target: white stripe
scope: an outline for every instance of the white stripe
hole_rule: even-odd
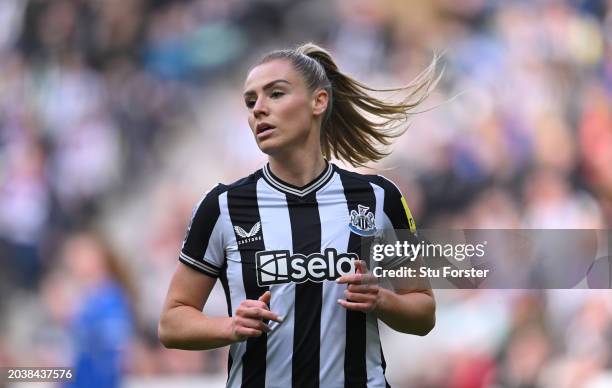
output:
[[[367,381],[367,388],[382,388],[386,386],[385,382],[384,373],[382,368],[381,349],[380,339],[377,319],[375,315],[371,314],[366,314],[366,359]]]
[[[179,257],[188,263],[197,267],[200,269],[206,271],[206,272],[210,271],[206,268],[200,263],[196,261],[182,255]]]
[[[223,266],[225,258],[225,253],[223,245],[222,224],[220,215],[217,219],[209,237],[209,240],[203,256],[203,261],[208,263],[219,271]]]
[[[317,189],[324,184],[327,179],[332,175],[333,169],[330,163],[328,163],[327,168],[323,176],[314,183],[309,187],[303,190],[296,189],[288,186],[274,178],[269,170],[269,166],[266,164],[263,169],[264,176],[268,179],[270,184],[271,184],[278,189],[283,190],[295,195],[300,196],[304,196]]]
[[[227,201],[227,191],[219,196],[220,215],[219,217],[222,221],[222,233],[226,238],[225,246],[227,251],[227,278],[232,310],[232,315],[234,315],[240,303],[246,299],[246,293],[244,287],[240,257],[234,233],[232,229]],[[242,358],[246,350],[246,341],[234,343],[230,346],[230,354],[233,361],[226,387],[239,388],[242,382]]]
[[[201,261],[194,259],[191,257],[182,252],[181,251],[180,256],[181,257],[185,259],[185,260],[195,262],[193,263],[199,266],[202,266],[216,273],[217,273],[221,270],[218,267],[210,263],[205,260]]]
[[[326,280],[323,284],[323,304],[321,314],[320,349],[320,387],[344,387],[344,370],[346,331],[346,310],[335,302],[338,298],[344,298],[345,285],[341,285]],[[321,253],[326,248],[334,248],[341,252],[346,252],[349,242],[350,233],[349,224],[349,212],[342,184],[337,174],[333,176],[332,181],[326,189],[317,193],[317,198],[321,228]]]
[[[185,261],[201,269],[206,272],[218,275],[219,271],[209,266],[207,266],[201,262],[195,260],[185,255],[181,254],[180,257],[181,258]]]
[[[384,211],[384,205],[385,193],[383,188],[375,184],[370,183],[373,189],[376,201],[375,215],[376,237],[383,237],[383,233],[388,232],[388,228],[392,226],[389,220]],[[381,265],[382,263],[370,260],[369,266],[372,271],[375,267]]]
[[[381,349],[380,341],[377,318],[372,314],[368,314],[366,320],[366,355],[367,387],[385,387],[385,380],[382,368]],[[384,203],[385,193],[383,188],[375,184],[371,183],[376,200],[375,219],[378,234],[386,230],[392,226],[387,216],[384,212]],[[377,263],[370,262],[370,267],[372,270]]]
[[[376,184],[371,183],[376,197],[376,219],[377,235],[383,240],[380,242],[387,244],[394,244],[398,239],[392,223],[389,217],[384,211],[384,189]],[[391,257],[387,258],[385,255],[385,259],[381,262],[371,264],[380,265],[385,268],[394,268],[406,260],[410,259],[410,256],[401,257]]]
[[[216,274],[220,272],[219,268],[205,261],[202,261],[196,260],[182,253],[181,253],[180,257],[181,257],[187,261],[191,262],[201,268],[207,269],[207,270]]]
[[[267,344],[266,369],[266,387],[292,387],[292,366],[294,325],[295,283],[289,283],[270,286],[271,297],[270,310],[275,313],[285,318],[282,324],[270,322],[271,331],[268,335]],[[257,196],[265,248],[267,250],[287,249],[293,246],[290,218],[285,196],[271,189],[260,179],[257,183]]]
[[[190,258],[190,257],[183,254],[180,254],[179,257],[185,261],[201,269],[206,269],[206,267],[201,263],[195,260]]]
[[[232,315],[235,316],[237,309],[242,302],[247,299],[242,276],[242,264],[240,261],[240,256],[238,251],[233,251],[228,256],[227,277],[230,293],[230,298],[232,305]],[[241,342],[233,343],[230,347],[230,354],[233,361],[228,380],[227,387],[240,387],[242,383],[242,366],[243,368],[242,358],[246,352],[247,340]]]

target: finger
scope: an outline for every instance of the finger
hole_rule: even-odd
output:
[[[342,299],[338,299],[337,302],[342,306],[349,310],[365,312],[365,313],[369,312],[373,310],[373,306],[371,304],[365,303],[350,302]]]
[[[246,300],[241,303],[241,305],[247,308],[259,308],[267,310],[269,310],[269,306],[264,302],[259,300]]]
[[[348,283],[348,279],[350,275],[344,275],[346,276],[342,276],[336,279],[336,282],[339,284],[344,284]]]
[[[349,275],[346,275],[341,277],[336,280],[337,283],[342,284],[357,283],[357,284],[361,282],[361,280],[364,275],[362,274],[353,274]]]
[[[347,290],[353,292],[370,293],[377,292],[378,285],[377,287],[377,285],[368,283],[369,284],[349,284],[347,288]]]
[[[236,329],[236,334],[240,337],[258,337],[262,335],[262,331],[255,329],[243,327],[239,327],[237,328]]]
[[[239,322],[240,327],[255,329],[264,332],[269,332],[270,330],[269,326],[260,320],[252,319],[244,319]]]
[[[367,266],[366,262],[362,260],[358,260],[357,262],[356,260],[356,272],[357,274],[361,274],[360,282],[363,283],[375,283],[377,282],[377,278],[371,274]]]
[[[341,277],[336,280],[337,283],[342,284],[371,284],[377,282],[377,278],[371,274],[367,274],[357,273],[359,274],[346,275]]]
[[[357,260],[355,263],[356,273],[359,273],[364,274],[368,273],[368,269],[366,265],[365,261],[361,260]]]
[[[360,284],[367,284],[369,285],[374,284],[378,282],[378,280],[376,277],[369,273],[365,274],[358,274],[361,276],[360,279]]]
[[[336,280],[337,283],[342,284],[348,283],[350,282],[359,281],[360,277],[362,274],[367,272],[367,268],[365,272],[360,272],[360,268],[364,268],[362,267],[365,266],[359,263],[364,263],[363,261],[359,260],[358,259],[355,263],[355,270],[356,270],[355,274],[348,275],[342,276],[337,279]]]
[[[372,294],[359,293],[355,293],[347,291],[345,291],[345,294],[347,301],[353,302],[364,303],[372,303],[376,300],[376,296]]]
[[[271,298],[271,293],[270,291],[266,291],[257,299],[262,302],[263,302],[267,305],[269,305]]]
[[[260,311],[269,311],[267,307],[262,302],[258,301],[251,300],[251,301],[247,300],[242,302],[236,311],[235,315],[238,317],[245,317],[252,318],[261,319],[261,315]]]
[[[275,321],[281,323],[283,322],[283,318],[272,312],[266,309],[260,308],[248,308],[241,311],[243,317],[246,317],[254,319],[263,320],[270,320]]]
[[[259,307],[250,307],[243,309],[241,312],[241,316],[244,317],[252,319],[262,320],[263,318],[263,312],[265,311],[269,311],[263,308]]]
[[[281,323],[283,322],[284,318],[268,310],[261,310],[260,313],[260,318],[264,320],[269,320]]]

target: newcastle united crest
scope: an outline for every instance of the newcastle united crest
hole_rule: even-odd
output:
[[[369,211],[369,207],[361,205],[358,205],[358,210],[351,210],[350,215],[350,222],[349,227],[351,231],[359,235],[364,236],[373,236],[376,231],[375,221],[375,217],[373,212]]]

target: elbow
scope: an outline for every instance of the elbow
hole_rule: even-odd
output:
[[[431,332],[434,329],[436,321],[435,311],[429,315],[429,316],[424,319],[422,324],[417,328],[413,334],[420,336],[425,336]]]
[[[420,336],[424,336],[430,333],[434,329],[436,322],[436,306],[435,302],[432,297],[431,303],[427,307],[426,311],[424,311],[422,317],[419,321],[420,324],[413,330],[412,334]]]
[[[172,333],[164,319],[163,315],[158,324],[157,332],[158,338],[160,342],[164,347],[169,349],[173,349],[177,348],[176,342],[171,333]]]

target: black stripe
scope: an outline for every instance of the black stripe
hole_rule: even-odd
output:
[[[366,349],[366,315],[362,312],[347,310],[346,321],[346,339],[344,371],[345,383],[345,387],[356,388],[367,386]],[[368,182],[361,179],[357,179],[348,174],[340,174],[349,213],[353,210],[358,211],[358,205],[369,207],[368,212],[375,213],[376,205],[376,198],[372,187]],[[351,232],[347,252],[358,254],[363,260],[362,253],[370,250],[366,247],[371,243],[372,238],[366,238]]]
[[[233,360],[231,354],[228,354],[227,372],[226,386],[229,381],[230,373],[233,364]]]
[[[232,188],[228,192],[227,198],[230,218],[233,227],[239,226],[248,232],[256,223],[261,221],[259,212],[256,185],[256,180],[251,183]],[[248,339],[245,353],[242,359],[242,387],[265,387],[267,343],[267,335],[265,333],[259,337]],[[263,237],[263,231],[260,231],[262,238],[240,244],[241,237],[236,234],[242,265],[242,273],[244,286],[247,299],[257,300],[268,288],[258,286],[256,279],[255,264],[255,252],[265,249]]]
[[[195,211],[190,224],[183,244],[182,251],[185,255],[196,260],[202,260],[208,246],[212,232],[220,214],[219,202],[218,200],[219,196],[224,190],[223,185],[217,185],[202,200]]]
[[[394,229],[409,229],[410,227],[404,207],[401,201],[402,195],[398,188],[393,183],[380,175],[375,183],[384,189],[384,203],[383,210],[390,220]]]
[[[231,297],[229,288],[229,284],[227,276],[227,261],[226,261],[220,273],[220,274],[219,278],[223,288],[226,300],[227,308],[229,317],[232,317],[233,313],[232,314],[233,311],[231,303]]]
[[[391,387],[386,378],[386,361],[384,355],[384,353],[382,347],[382,343],[380,348],[381,362],[382,360],[381,364],[385,381],[385,387],[387,388],[391,388]]]
[[[295,314],[292,369],[292,387],[319,387],[320,347],[320,334],[322,299],[322,283],[309,281],[295,285]],[[286,195],[290,219],[293,243],[293,253],[308,254],[321,251],[321,226],[315,191],[301,198],[290,194]]]
[[[233,315],[232,312],[231,298],[227,276],[227,261],[226,261],[221,271],[219,278],[223,288],[226,300],[228,315],[230,317]],[[228,355],[227,373],[227,377],[226,384],[229,379],[231,369],[233,361],[230,353]]]

